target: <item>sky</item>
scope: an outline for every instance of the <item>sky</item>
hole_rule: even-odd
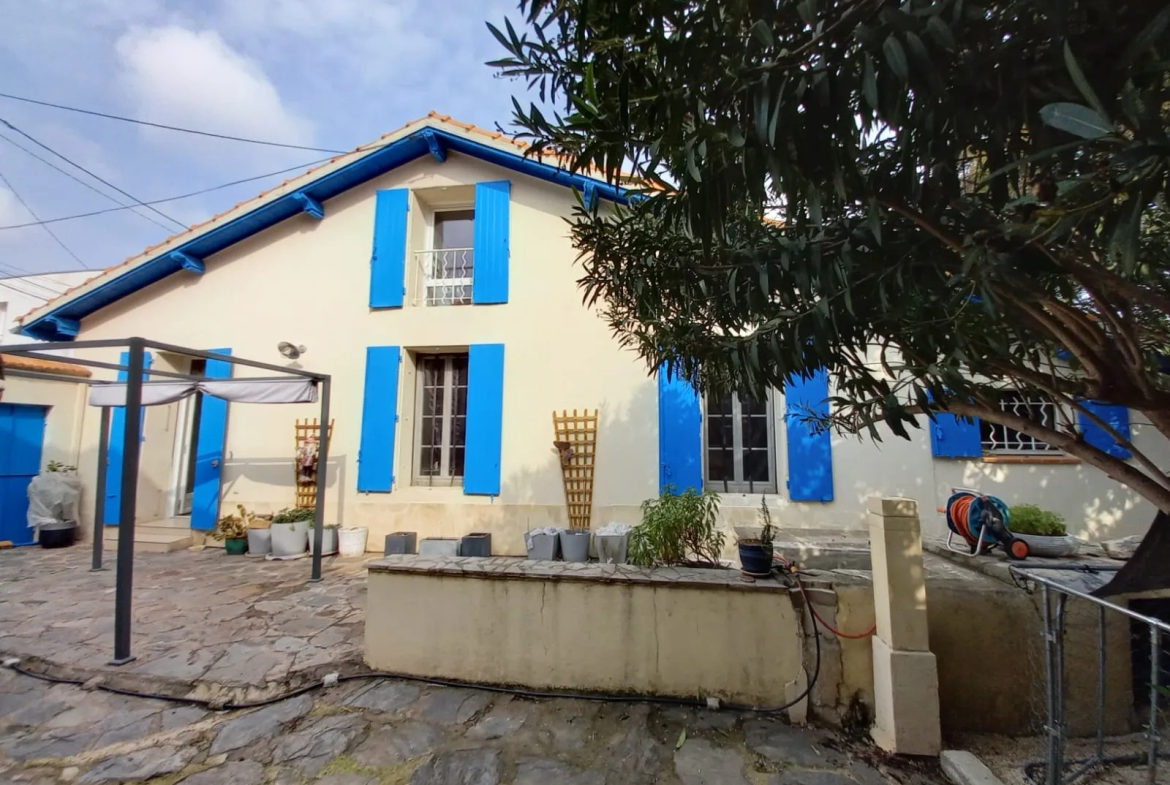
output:
[[[484,127],[509,126],[512,94],[523,96],[524,84],[500,79],[484,63],[503,52],[484,24],[518,17],[515,0],[0,0],[0,92],[170,125],[289,144],[349,151],[433,110]],[[168,216],[190,226],[263,191],[329,154],[257,146],[154,129],[0,98],[0,118],[141,201],[167,198],[291,167],[298,170],[156,207]],[[145,209],[119,211],[49,225],[80,263],[41,227],[1,228],[34,220],[20,199],[42,220],[115,207],[116,203],[64,176],[10,143],[16,142],[126,204],[132,201],[86,176],[0,122],[0,276],[111,266],[181,230],[174,223]]]

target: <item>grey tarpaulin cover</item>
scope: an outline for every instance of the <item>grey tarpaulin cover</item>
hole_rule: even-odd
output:
[[[27,518],[29,527],[39,530],[41,526],[62,523],[79,521],[79,503],[82,483],[75,472],[44,472],[33,478],[27,488],[29,503]]]
[[[298,378],[269,380],[249,379],[231,379],[188,381],[147,381],[142,384],[142,405],[147,406],[169,404],[189,396],[198,391],[211,396],[238,403],[284,404],[289,403],[313,403],[318,400],[315,380]],[[127,384],[123,383],[93,384],[90,389],[89,405],[102,407],[116,407],[125,405]]]

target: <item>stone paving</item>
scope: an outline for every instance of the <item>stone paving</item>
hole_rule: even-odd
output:
[[[138,660],[116,669],[107,664],[113,655],[114,595],[114,555],[106,554],[106,571],[90,572],[90,552],[84,547],[56,550],[29,548],[0,551],[0,654],[29,660],[29,667],[62,675],[87,677],[101,672],[116,680],[129,679],[169,695],[185,695],[198,682],[205,693],[218,688],[236,698],[279,693],[331,670],[352,671],[362,668],[366,559],[325,558],[322,583],[308,583],[310,561],[268,561],[242,556],[227,556],[221,549],[135,555],[132,653]]]
[[[301,785],[641,785],[923,785],[940,781],[935,771],[881,758],[869,747],[829,732],[792,727],[766,717],[643,703],[606,703],[566,699],[532,700],[474,690],[424,686],[391,680],[356,680],[249,711],[216,712],[166,701],[128,697],[61,684],[53,685],[7,670],[0,670],[0,784],[149,782],[155,785]]]

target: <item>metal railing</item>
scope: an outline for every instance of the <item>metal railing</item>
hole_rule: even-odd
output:
[[[1004,454],[1059,453],[1058,449],[1035,437],[1026,434],[1004,425],[986,421],[982,441],[984,452]],[[1053,400],[1041,397],[1028,397],[1018,393],[1006,395],[999,402],[1000,409],[1005,412],[1041,423],[1050,428],[1057,428],[1059,411],[1057,405]]]
[[[1046,686],[1046,700],[1044,730],[1046,738],[1046,759],[1025,765],[1024,772],[1028,780],[1037,785],[1069,785],[1082,780],[1092,773],[1118,767],[1144,769],[1144,782],[1158,783],[1161,739],[1160,722],[1163,718],[1160,711],[1170,693],[1170,679],[1163,679],[1162,657],[1163,635],[1170,635],[1170,624],[1041,575],[1025,567],[1012,566],[1011,570],[1030,591],[1039,587],[1044,627],[1043,638]],[[1107,755],[1106,720],[1107,657],[1106,633],[1108,614],[1121,614],[1133,629],[1146,629],[1148,636],[1149,668],[1147,685],[1149,706],[1143,725],[1144,752],[1119,755]],[[1066,613],[1071,599],[1092,604],[1097,616],[1097,667],[1095,735],[1089,756],[1072,759],[1066,754],[1070,738],[1067,714],[1067,698],[1070,685],[1065,668]],[[1134,679],[1134,691],[1138,690],[1139,679]]]
[[[429,306],[462,305],[471,303],[474,265],[474,248],[446,248],[415,252],[421,284],[417,304]]]

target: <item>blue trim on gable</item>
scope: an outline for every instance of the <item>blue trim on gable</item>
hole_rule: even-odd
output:
[[[426,127],[311,182],[296,191],[281,196],[152,259],[114,278],[22,327],[21,334],[50,341],[67,341],[77,336],[58,326],[76,323],[99,310],[152,285],[183,268],[180,255],[202,260],[306,210],[305,196],[321,205],[329,199],[423,156],[432,155],[432,146],[437,143],[448,153],[457,152],[529,176],[562,186],[595,192],[597,197],[623,204],[630,198],[625,189],[514,153],[449,133],[438,128]]]

